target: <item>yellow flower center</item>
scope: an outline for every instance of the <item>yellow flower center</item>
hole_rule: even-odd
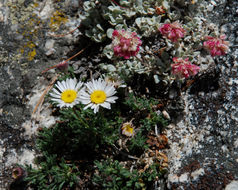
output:
[[[126,132],[133,134],[133,130],[134,130],[132,126],[129,124],[127,124],[124,129]]]
[[[74,90],[64,90],[66,91],[62,92],[61,97],[62,101],[64,101],[66,103],[71,103],[75,100],[77,96],[77,92]]]
[[[104,91],[100,90],[95,90],[91,95],[90,97],[91,101],[92,102],[96,104],[98,104],[103,103],[106,99],[106,93]]]
[[[134,132],[134,129],[131,123],[129,122],[125,123],[124,123],[122,127],[122,134],[126,135],[127,136],[132,136]]]

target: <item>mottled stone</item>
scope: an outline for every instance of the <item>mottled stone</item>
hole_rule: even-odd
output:
[[[215,25],[209,24],[212,29],[221,22],[222,26],[222,31],[226,33],[228,39],[233,41],[231,44],[230,51],[227,56],[215,58],[215,63],[204,69],[204,71],[191,86],[186,93],[182,94],[185,101],[185,107],[183,119],[180,118],[179,122],[172,124],[168,127],[167,133],[170,140],[169,160],[170,164],[169,170],[170,176],[177,176],[189,172],[186,183],[182,183],[178,180],[176,181],[169,177],[168,180],[168,187],[172,189],[204,189],[208,188],[215,189],[224,188],[226,184],[234,178],[238,179],[238,151],[237,146],[238,133],[237,129],[238,123],[238,106],[237,95],[238,91],[237,84],[237,80],[238,76],[237,71],[237,49],[232,44],[237,36],[235,28],[238,23],[235,20],[235,8],[238,4],[236,1],[227,1],[227,3],[220,1],[214,1],[214,10],[208,14],[208,18],[214,21]],[[201,165],[198,169],[193,171],[192,163],[196,160]],[[206,186],[205,181],[211,180],[210,186]],[[211,170],[213,174],[208,174]],[[224,185],[218,185],[219,182]],[[212,166],[214,163],[216,167]]]
[[[232,182],[228,184],[225,188],[225,190],[238,190],[238,181],[232,181]]]

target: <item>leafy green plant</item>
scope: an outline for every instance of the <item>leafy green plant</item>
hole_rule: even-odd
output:
[[[116,117],[117,112],[104,113],[94,114],[92,110],[83,110],[81,106],[79,105],[74,108],[69,108],[60,110],[60,120],[53,126],[49,128],[43,128],[40,130],[36,144],[38,149],[43,154],[36,160],[39,164],[39,168],[35,169],[30,166],[27,166],[28,175],[24,180],[28,182],[29,186],[35,189],[59,189],[66,188],[75,189],[80,179],[80,172],[84,171],[84,169],[90,168],[90,163],[87,167],[83,163],[92,161],[96,158],[101,156],[99,152],[101,148],[108,149],[104,146],[109,146],[115,142],[119,137],[118,125],[119,127],[122,121],[117,115]],[[77,160],[84,160],[82,164],[77,163]]]
[[[136,96],[132,93],[129,93],[127,98],[124,103],[125,104],[129,106],[132,111],[137,111],[148,110],[149,112],[152,111],[154,105],[155,105],[159,103],[158,100],[152,98],[148,99],[144,97],[140,97]]]
[[[119,129],[122,125],[123,121],[129,116],[125,113],[133,110],[132,116],[139,117],[137,122],[140,126],[134,136],[126,142],[127,149],[129,150],[129,154],[139,156],[149,147],[146,143],[148,133],[157,122],[166,123],[163,119],[154,112],[153,104],[154,105],[158,103],[156,99],[147,99],[143,97],[137,97],[133,94],[129,94],[128,99],[122,104],[120,104],[109,112],[104,110],[96,114],[95,115],[91,109],[84,110],[82,105],[78,105],[73,108],[66,108],[59,110],[60,120],[53,126],[49,128],[42,128],[39,133],[36,143],[38,149],[43,155],[36,160],[41,166],[37,169],[32,168],[29,166],[27,167],[28,175],[25,180],[28,181],[30,186],[37,189],[55,189],[65,187],[75,188],[80,178],[80,173],[93,166],[93,160],[103,158],[103,156],[99,153],[113,147],[121,137],[119,134]],[[117,189],[117,185],[123,187],[139,189],[142,188],[141,177],[136,170],[131,173],[130,171],[124,168],[117,161],[108,165],[114,170],[115,175],[120,175],[114,179],[116,180],[109,181],[106,185],[99,178],[95,177],[95,181],[99,180],[98,183],[102,183],[103,187],[108,188]],[[105,167],[105,172],[111,172],[111,169],[106,169],[106,163],[102,165],[98,162],[94,163],[100,168]],[[84,160],[91,163],[87,166],[77,163],[77,160]],[[121,114],[121,105],[127,111]],[[139,112],[144,112],[144,114],[138,116]],[[129,175],[130,181],[126,180]]]
[[[154,129],[155,125],[162,128],[168,124],[168,121],[165,119],[155,111],[155,106],[160,103],[159,102],[158,100],[152,98],[148,99],[149,98],[135,96],[133,93],[130,93],[124,103],[124,104],[128,106],[130,111],[134,112],[132,115],[139,118],[135,118],[136,121],[133,121],[139,126],[136,130],[135,135],[129,140],[126,142],[129,152],[132,154],[141,155],[148,147],[147,143],[146,145],[147,136],[150,131]]]
[[[47,155],[46,160],[40,163],[40,167],[39,169],[35,169],[30,166],[26,166],[27,173],[27,177],[23,180],[27,181],[29,186],[34,189],[41,190],[58,190],[70,188],[73,189],[77,186],[80,181],[80,177],[79,179],[80,172],[77,167],[73,164],[68,164],[64,159],[58,160],[57,161],[56,155]]]
[[[108,160],[101,163],[98,161],[95,162],[96,167],[97,166],[99,173],[94,176],[92,181],[104,189],[109,190],[109,189],[113,190],[117,190],[122,189],[120,190],[135,189],[140,189],[144,186],[139,181],[140,177],[136,171],[131,172],[127,169],[122,166],[117,160],[113,162],[109,160]]]
[[[137,169],[130,170],[126,168],[116,160],[105,160],[107,161],[98,162],[100,161],[95,161],[95,165],[96,165],[98,171],[97,172],[93,177],[93,182],[100,188],[102,188],[106,190],[116,190],[141,189],[146,189],[151,188],[153,187],[153,183],[156,178],[156,177],[160,177],[163,173],[164,172],[159,170],[157,165],[156,164],[152,164],[148,169],[143,172],[139,172]]]
[[[133,138],[132,137],[130,141],[127,141],[127,146],[130,153],[130,154],[135,155],[141,155],[144,151],[148,149],[148,144],[146,142],[147,138],[146,136],[142,134],[142,130],[140,130],[140,131],[136,133],[136,134]]]
[[[96,115],[90,110],[83,110],[80,105],[74,108],[69,108],[60,110],[61,118],[56,125],[50,128],[43,128],[39,135],[37,142],[37,146],[40,151],[46,151],[50,154],[56,154],[60,156],[71,157],[74,155],[79,155],[76,153],[88,154],[92,154],[101,146],[109,145],[114,143],[118,138],[118,127],[122,124],[122,119],[117,116],[116,113],[110,112],[110,114],[106,113],[100,113]]]

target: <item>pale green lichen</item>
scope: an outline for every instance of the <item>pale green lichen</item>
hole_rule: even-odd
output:
[[[15,2],[10,1],[6,3],[9,9],[9,19],[12,25],[13,24],[17,24],[22,23],[26,21],[30,18],[31,18],[33,12],[35,8],[35,4],[33,3],[32,3],[26,7],[24,4],[25,1],[23,0],[19,0]]]

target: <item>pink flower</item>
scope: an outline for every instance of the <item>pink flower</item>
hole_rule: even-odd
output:
[[[112,38],[113,40],[112,42],[114,53],[116,56],[125,57],[123,58],[128,59],[132,56],[134,56],[137,54],[142,43],[140,39],[135,32],[130,32],[123,30],[114,30],[112,34]]]
[[[184,59],[176,57],[174,57],[173,60],[174,64],[171,65],[172,69],[172,74],[178,77],[179,78],[188,78],[188,77],[196,75],[199,71],[200,67],[190,63],[191,62],[187,59],[189,58]]]
[[[179,38],[183,38],[186,33],[186,31],[184,30],[179,22],[174,22],[170,24],[165,24],[159,28],[159,30],[161,33],[161,34],[165,36],[173,42],[177,42]]]
[[[216,55],[218,56],[225,55],[229,48],[229,46],[228,48],[229,42],[227,41],[225,41],[226,35],[221,35],[219,39],[219,37],[215,38],[216,37],[206,36],[205,39],[208,40],[203,43],[204,48],[208,50],[210,52],[211,56],[216,56]]]

